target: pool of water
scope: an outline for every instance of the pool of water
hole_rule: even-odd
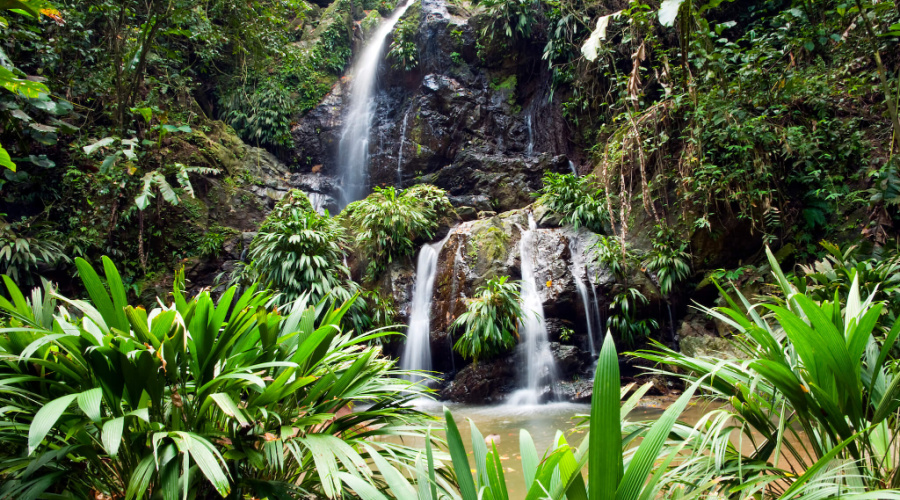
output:
[[[590,411],[589,404],[563,403],[553,403],[523,406],[505,405],[482,406],[424,401],[416,405],[424,411],[442,417],[444,405],[450,410],[459,429],[464,443],[469,453],[470,465],[474,466],[472,454],[471,426],[470,421],[475,424],[485,438],[490,437],[494,442],[500,455],[509,492],[511,498],[525,498],[526,492],[521,464],[519,441],[520,429],[525,429],[532,435],[539,456],[551,446],[558,430],[563,432],[570,444],[578,445],[584,437],[585,430],[576,429],[577,424],[576,415],[587,415]]]
[[[524,498],[527,492],[522,469],[519,441],[520,429],[525,429],[532,435],[539,456],[551,447],[558,430],[562,432],[571,446],[579,446],[586,433],[586,428],[577,428],[582,416],[590,413],[590,405],[564,402],[525,406],[507,405],[472,405],[426,400],[421,400],[416,403],[417,408],[442,419],[438,426],[443,427],[443,408],[447,407],[454,417],[469,455],[470,465],[474,467],[474,459],[472,455],[471,422],[475,424],[483,436],[493,440],[500,454],[510,498]],[[629,416],[630,421],[652,420],[658,418],[677,396],[671,397],[645,397]],[[688,406],[679,420],[686,423],[693,424],[712,408],[702,400],[694,400]],[[416,446],[424,447],[424,443],[411,443]]]

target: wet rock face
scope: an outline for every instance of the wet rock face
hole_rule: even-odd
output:
[[[344,96],[349,90],[349,86],[344,80],[334,86],[331,91],[317,107],[307,113],[292,129],[293,147],[290,153],[290,162],[301,170],[310,171],[317,169],[325,174],[336,175],[336,153],[340,138],[340,130],[342,123],[342,112],[345,101]]]
[[[539,51],[528,50],[518,54],[504,54],[503,65],[494,65],[477,55],[475,35],[478,21],[455,7],[451,13],[443,0],[427,0],[419,10],[420,26],[417,36],[420,64],[412,71],[394,70],[387,61],[381,66],[369,141],[369,186],[402,185],[429,182],[445,189],[454,197],[479,198],[462,200],[460,204],[483,210],[505,211],[526,206],[534,200],[530,194],[540,188],[543,171],[569,172],[567,130],[558,106],[550,102],[549,75]],[[338,149],[350,83],[346,78],[334,88],[318,107],[299,119],[293,130],[294,145],[290,161],[303,171],[316,168],[325,175],[339,176]]]
[[[484,362],[469,365],[459,372],[453,381],[444,388],[439,394],[442,399],[466,403],[497,403],[503,401],[508,393],[513,390],[516,371],[514,357],[508,356],[491,362]]]
[[[479,287],[492,277],[507,276],[514,280],[521,279],[521,261],[519,244],[523,230],[528,226],[528,213],[523,210],[514,210],[490,217],[461,223],[453,229],[439,254],[432,306],[431,326],[432,352],[436,354],[432,362],[436,371],[449,372],[467,364],[457,355],[450,356],[453,340],[459,335],[451,330],[452,322],[466,310],[467,300],[475,296]],[[596,267],[589,256],[596,235],[585,230],[577,231],[566,228],[537,228],[534,241],[535,268],[538,292],[541,297],[550,339],[558,339],[564,328],[574,333],[566,342],[590,354],[585,311],[574,280],[587,280],[589,276],[602,283],[611,280],[610,274]],[[403,314],[408,314],[408,300],[411,284],[414,280],[414,270],[410,269],[406,279],[394,280],[395,271],[390,272],[391,284],[384,282],[382,290],[389,289]],[[601,307],[606,307],[607,297],[601,293],[596,297]]]

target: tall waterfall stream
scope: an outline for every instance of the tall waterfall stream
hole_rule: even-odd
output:
[[[345,116],[340,139],[338,159],[342,183],[341,200],[341,207],[364,197],[368,189],[368,166],[370,131],[375,105],[374,94],[376,87],[378,71],[382,61],[385,42],[395,25],[415,0],[407,0],[405,4],[395,11],[393,15],[382,23],[371,37],[359,56],[352,73],[349,108]]]

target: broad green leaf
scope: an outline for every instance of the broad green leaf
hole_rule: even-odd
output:
[[[90,155],[100,148],[109,146],[115,143],[116,139],[111,137],[105,137],[89,145],[82,148],[84,150],[85,154]]]
[[[520,451],[523,473],[525,481],[525,485],[526,490],[530,488],[534,480],[535,476],[540,460],[532,436],[524,429],[520,429]]]
[[[125,421],[125,416],[114,418],[104,423],[101,434],[101,439],[104,448],[110,456],[115,457],[121,444]]]
[[[0,146],[0,166],[3,166],[14,172],[16,171],[16,164],[12,161],[10,156],[6,149]]]
[[[589,468],[588,481],[589,495],[592,500],[611,500],[616,497],[616,490],[623,475],[622,446],[622,436],[620,414],[620,378],[617,353],[611,333],[608,331],[599,355],[595,376],[591,410],[589,442]]]
[[[455,471],[456,471],[460,492],[464,500],[478,500],[478,494],[470,470],[471,470],[461,436],[450,411],[445,406],[444,410],[447,441]]]
[[[97,424],[101,419],[101,413],[100,408],[102,396],[102,389],[98,387],[78,394],[77,402],[80,409],[93,421]]]
[[[78,394],[71,394],[56,399],[47,403],[36,413],[29,429],[28,442],[28,455],[32,454],[55,425],[58,420],[72,402],[77,398]]]

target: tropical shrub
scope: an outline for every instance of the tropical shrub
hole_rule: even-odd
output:
[[[632,253],[627,248],[625,243],[615,236],[606,236],[600,235],[594,247],[594,256],[596,261],[600,266],[609,270],[619,279],[625,279],[633,264],[636,259]]]
[[[490,279],[477,290],[474,298],[467,301],[466,310],[452,323],[451,328],[457,331],[463,330],[463,334],[454,345],[454,349],[464,357],[477,363],[481,359],[487,359],[514,348],[518,340],[518,320],[524,315],[520,302],[519,283],[509,281],[507,276]]]
[[[415,38],[418,28],[418,21],[417,16],[407,16],[398,23],[393,32],[393,38],[387,55],[393,60],[392,66],[396,69],[401,69],[409,71],[415,68],[418,64],[418,48]]]
[[[281,302],[292,302],[304,294],[309,294],[311,301],[317,302],[334,290],[338,299],[343,301],[349,298],[350,294],[344,285],[348,280],[349,271],[343,263],[345,254],[342,247],[347,241],[344,229],[339,223],[327,215],[320,215],[313,208],[307,197],[302,191],[294,190],[283,198],[263,222],[249,249],[249,254],[256,279],[281,292]]]
[[[54,266],[61,263],[71,262],[61,245],[56,242],[46,238],[27,236],[19,232],[21,225],[9,223],[0,215],[0,271],[10,276],[15,280],[24,285],[33,285],[36,281],[36,276],[40,266]]]
[[[480,3],[486,8],[486,18],[490,20],[483,30],[482,34],[491,38],[496,37],[510,39],[527,39],[538,22],[538,16],[540,12],[540,4],[532,0],[484,0]]]
[[[555,213],[561,216],[563,224],[570,224],[577,229],[583,226],[595,232],[603,232],[603,224],[608,221],[603,193],[598,186],[594,177],[590,175],[578,177],[573,174],[561,174],[553,172],[545,172],[543,179],[543,185],[539,193],[538,201]]]
[[[885,303],[875,301],[875,294],[861,295],[858,277],[854,276],[845,299],[839,293],[821,301],[803,293],[787,279],[771,252],[766,250],[781,296],[770,297],[768,302],[754,305],[735,289],[739,305],[723,292],[729,306],[701,310],[734,329],[734,343],[743,353],[744,359],[723,360],[703,357],[690,357],[660,346],[657,350],[639,353],[640,357],[660,363],[660,371],[699,386],[710,397],[734,408],[707,428],[706,442],[720,466],[728,462],[733,472],[745,465],[787,463],[784,469],[769,467],[765,471],[749,470],[734,474],[733,487],[751,480],[767,483],[769,489],[787,497],[798,488],[794,478],[804,470],[806,475],[825,466],[837,467],[845,482],[829,485],[832,496],[896,485],[900,474],[894,445],[900,423],[900,372],[891,351],[900,335],[900,322],[886,332],[880,322]],[[732,430],[739,430],[751,450],[728,457],[721,446],[732,438]]]
[[[71,300],[51,289],[37,290],[27,300],[9,277],[2,277],[11,300],[0,298],[0,308],[11,323],[0,338],[0,437],[0,499],[63,497],[86,498],[205,498],[209,497],[252,498],[338,497],[351,478],[381,485],[384,476],[368,465],[383,454],[400,467],[411,466],[415,453],[408,446],[372,439],[376,436],[424,436],[423,424],[429,419],[407,403],[422,394],[375,348],[367,348],[367,341],[390,334],[378,333],[352,338],[341,325],[353,301],[309,303],[306,296],[277,310],[271,309],[272,295],[251,288],[239,295],[236,286],[226,290],[216,304],[206,291],[190,299],[183,293],[183,274],[176,281],[171,300],[149,311],[128,305],[122,280],[111,260],[103,258],[104,280],[83,259],[75,262],[91,300]]]
[[[415,250],[417,241],[431,239],[438,225],[438,211],[450,206],[444,191],[432,186],[416,185],[399,193],[394,187],[380,188],[376,187],[373,193],[364,199],[350,204],[342,211],[341,216],[357,234],[355,242],[362,255],[368,262],[367,272],[370,278],[374,278],[388,264],[399,258],[411,255]]]
[[[653,318],[641,316],[638,309],[647,305],[649,301],[639,288],[632,285],[633,277],[640,260],[618,236],[599,236],[598,240],[594,247],[594,258],[601,267],[610,270],[622,286],[615,288],[608,312],[607,327],[628,346],[632,346],[640,339],[650,336],[651,332],[659,327],[658,322]]]
[[[197,243],[197,254],[209,258],[214,258],[219,256],[223,249],[229,230],[219,227],[214,227],[204,233]]]
[[[607,326],[613,332],[629,347],[634,346],[638,340],[649,337],[652,331],[659,328],[658,322],[654,318],[639,316],[639,308],[650,303],[646,297],[638,288],[629,286],[621,290],[613,296],[608,313]]]
[[[417,184],[406,188],[403,192],[403,196],[419,200],[420,203],[435,211],[436,215],[440,217],[450,213],[453,209],[452,205],[448,199],[446,191],[431,184]]]
[[[797,274],[788,277],[794,287],[817,302],[833,299],[837,295],[842,302],[846,301],[852,288],[853,280],[857,280],[861,295],[873,296],[874,300],[884,302],[885,308],[881,322],[888,331],[900,314],[900,255],[896,251],[884,248],[865,254],[859,245],[844,247],[824,241],[819,243],[827,252],[824,257],[808,265],[799,265]]]
[[[687,243],[676,244],[673,238],[664,230],[660,230],[658,235],[663,235],[653,241],[653,249],[644,260],[644,265],[647,270],[656,274],[661,293],[666,296],[670,295],[675,289],[679,283],[683,282],[690,274],[690,256],[685,250]]]

